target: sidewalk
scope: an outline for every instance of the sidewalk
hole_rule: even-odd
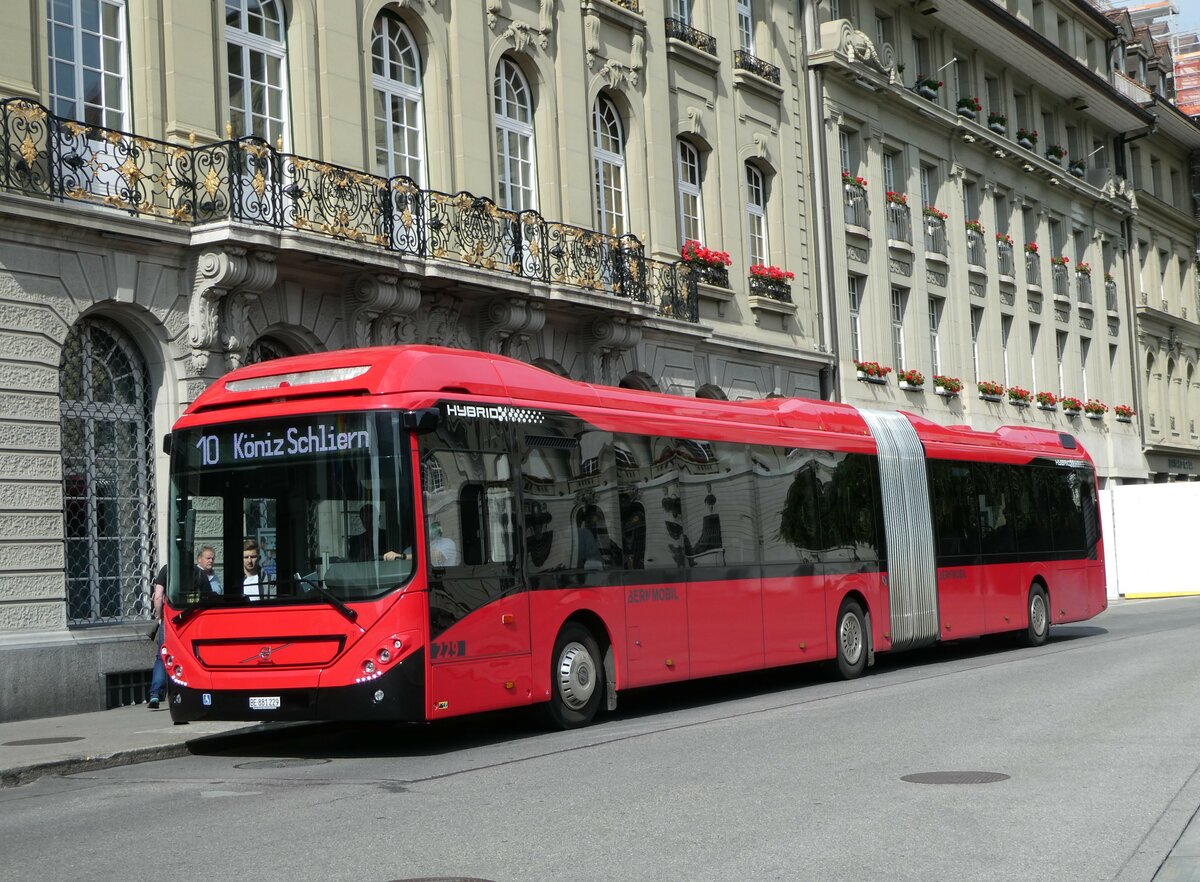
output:
[[[174,726],[168,709],[149,710],[144,703],[112,710],[68,716],[0,723],[0,787],[13,787],[28,783],[46,775],[60,775],[187,755],[192,745],[200,743],[210,746],[221,739],[263,731],[282,724],[210,721]]]

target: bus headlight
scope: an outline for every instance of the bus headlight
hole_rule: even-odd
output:
[[[369,674],[373,674],[376,669],[375,661],[369,659],[364,661],[362,666],[364,673]]]
[[[378,650],[377,656],[378,660],[381,664],[386,664],[391,661],[392,656],[391,652],[388,648],[384,647]]]

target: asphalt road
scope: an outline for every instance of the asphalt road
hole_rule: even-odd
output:
[[[0,793],[0,880],[123,879],[388,880],[463,876],[506,882],[549,880],[1150,880],[1200,802],[1200,653],[1196,653],[1200,599],[1122,603],[1088,624],[1055,628],[1049,645],[1033,651],[994,641],[970,641],[884,659],[861,681],[833,682],[816,666],[623,694],[619,711],[584,731],[547,733],[530,713],[495,715],[425,727],[313,725],[271,739],[247,738],[230,750],[37,782]],[[948,773],[952,783],[914,783],[930,773]]]

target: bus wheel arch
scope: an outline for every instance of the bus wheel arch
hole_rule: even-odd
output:
[[[1047,642],[1051,618],[1049,592],[1041,576],[1033,578],[1028,592],[1026,606],[1026,627],[1020,634],[1021,642],[1032,647],[1041,646]]]
[[[556,728],[567,729],[585,726],[592,722],[609,693],[614,674],[611,641],[603,624],[594,614],[576,613],[566,620],[559,629],[550,658],[550,697],[546,709],[549,722]]]
[[[842,599],[836,619],[834,631],[835,659],[838,672],[842,679],[854,679],[861,676],[867,666],[868,659],[871,654],[871,644],[868,609],[865,599],[858,591],[849,591]]]

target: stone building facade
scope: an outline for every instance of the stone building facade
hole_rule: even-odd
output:
[[[0,35],[0,439],[0,720],[101,708],[135,692],[151,661],[148,585],[164,552],[167,464],[160,441],[180,412],[207,384],[233,366],[286,354],[415,341],[501,352],[578,379],[714,397],[818,396],[831,359],[815,286],[806,206],[812,180],[798,8],[776,3],[497,0],[472,5],[441,0],[223,0],[68,0],[27,6]],[[679,260],[685,238],[730,256],[709,267]]]
[[[1160,51],[1131,28],[1124,13],[1103,14],[1084,2],[1044,0],[921,0],[915,4],[862,0],[826,0],[811,10],[808,61],[815,93],[813,130],[820,130],[830,224],[821,275],[835,329],[840,394],[853,404],[912,410],[939,422],[961,422],[986,431],[1004,423],[1047,427],[1077,435],[1097,462],[1102,483],[1195,478],[1200,472],[1195,338],[1198,224],[1196,158],[1200,153],[1200,128],[1174,107],[1159,65],[1146,57]],[[894,372],[876,378],[857,372],[855,362],[876,362]],[[920,372],[923,384],[899,383],[905,370]]]

